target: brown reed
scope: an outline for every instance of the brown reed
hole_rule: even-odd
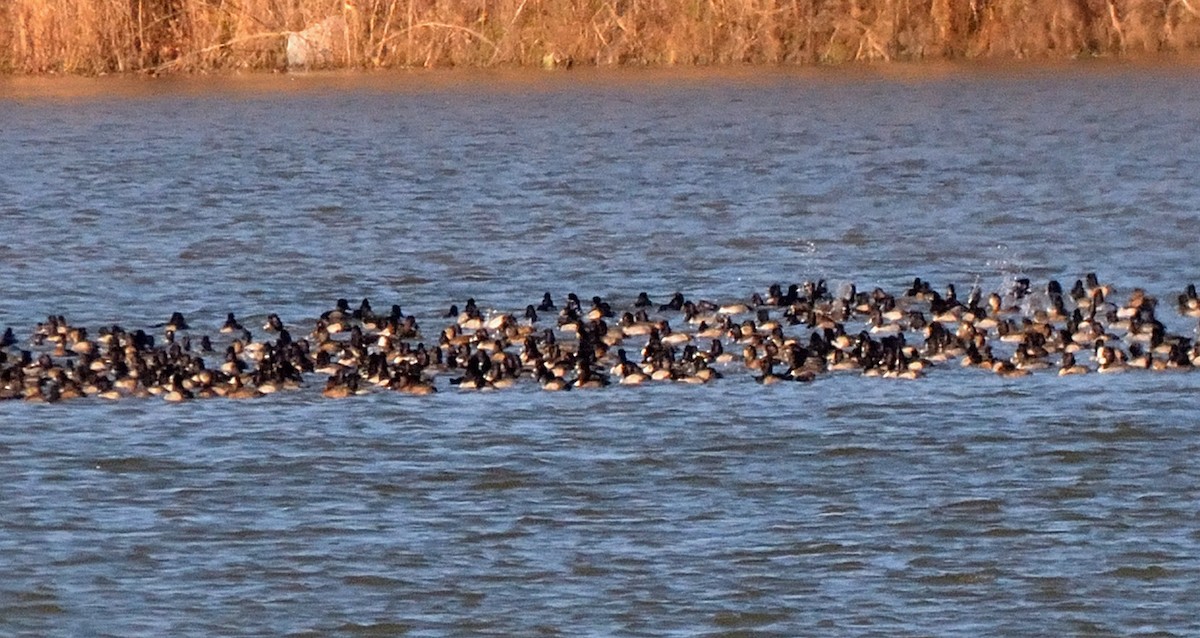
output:
[[[0,73],[84,73],[281,69],[287,66],[287,37],[321,22],[328,50],[309,64],[342,68],[493,66],[794,64],[940,59],[1043,59],[1181,52],[1200,48],[1200,0],[273,0],[6,0],[0,4]]]

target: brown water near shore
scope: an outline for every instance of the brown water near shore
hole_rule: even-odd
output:
[[[216,95],[237,96],[339,91],[368,92],[431,92],[457,90],[496,92],[541,92],[566,90],[573,86],[589,89],[721,85],[759,85],[783,82],[826,84],[886,82],[906,84],[950,81],[1043,80],[1146,74],[1157,76],[1192,75],[1200,66],[1200,53],[1133,58],[1027,62],[993,61],[857,64],[828,67],[792,67],[749,65],[706,67],[583,68],[568,70],[508,69],[425,69],[354,71],[339,70],[286,73],[234,72],[159,76],[120,74],[100,76],[58,75],[0,75],[0,99],[61,98],[131,98],[167,94],[184,96]]]

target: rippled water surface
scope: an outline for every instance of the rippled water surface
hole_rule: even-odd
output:
[[[1001,377],[951,366],[913,384],[839,374],[808,383],[761,387],[741,373],[704,387],[661,385],[553,394],[529,386],[485,395],[445,390],[428,398],[382,393],[336,402],[305,390],[248,402],[74,401],[48,405],[0,402],[0,635],[1195,635],[1200,633],[1200,442],[1196,413],[1200,373]],[[640,291],[730,300],[806,278],[898,289],[914,277],[994,290],[1015,276],[1070,281],[1093,269],[1123,292],[1137,285],[1171,301],[1198,273],[1200,73],[1185,69],[1085,67],[1021,72],[962,70],[917,77],[847,73],[436,75],[84,82],[71,85],[0,80],[0,327],[24,332],[53,312],[79,324],[151,327],[177,310],[214,332],[229,310],[258,323],[271,311],[293,320],[317,315],[341,296],[397,304],[434,326],[448,304],[474,296],[483,307],[517,311],[547,290],[630,303]],[[1166,310],[1172,329],[1194,335],[1194,325]]]

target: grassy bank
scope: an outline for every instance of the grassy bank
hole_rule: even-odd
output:
[[[0,4],[0,73],[84,73],[283,68],[301,52],[307,65],[352,68],[464,66],[803,64],[877,60],[1066,58],[1082,56],[1135,55],[1200,49],[1200,0],[351,0],[76,0],[6,0]]]

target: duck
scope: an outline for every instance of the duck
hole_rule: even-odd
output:
[[[583,316],[589,320],[597,320],[616,317],[610,304],[604,301],[598,296],[592,296],[592,308]]]
[[[1132,290],[1129,301],[1126,305],[1117,309],[1115,313],[1116,317],[1120,319],[1130,319],[1143,316],[1147,312],[1152,315],[1154,308],[1157,304],[1157,300],[1147,294],[1145,290],[1139,287]]]
[[[323,397],[338,399],[350,397],[359,393],[358,375],[351,373],[342,373],[328,378],[322,393]]]
[[[831,372],[840,372],[859,371],[861,368],[861,364],[841,349],[833,348],[827,353],[826,358],[825,369]]]
[[[1152,353],[1146,351],[1143,347],[1141,343],[1135,342],[1129,345],[1129,353],[1126,365],[1131,369],[1152,369],[1160,362],[1154,358]]]
[[[715,313],[702,309],[694,302],[689,301],[684,304],[682,310],[684,317],[684,321],[689,324],[694,325],[705,324],[716,321],[717,317]]]
[[[756,311],[754,321],[746,320],[755,330],[769,333],[777,329],[782,329],[783,325],[780,321],[772,318],[769,310],[765,308],[761,308]],[[722,324],[728,327],[732,327],[732,322],[730,318],[724,317]],[[819,320],[816,325],[821,326]]]
[[[266,394],[258,388],[246,384],[243,380],[241,375],[231,375],[223,394],[226,398],[239,400],[257,398]]]
[[[1090,272],[1085,275],[1085,280],[1084,289],[1088,296],[1094,296],[1098,293],[1101,297],[1106,298],[1112,295],[1114,291],[1113,287],[1109,285],[1100,283],[1096,272]]]
[[[754,292],[749,303],[718,304],[703,300],[689,301],[678,291],[659,311],[684,313],[685,327],[676,331],[665,317],[655,315],[649,294],[642,292],[627,311],[619,312],[597,295],[588,307],[575,293],[568,294],[559,321],[561,329],[538,328],[538,305],[528,304],[523,315],[494,310],[484,316],[472,297],[461,314],[454,306],[448,324],[430,349],[420,342],[415,319],[394,304],[388,315],[374,314],[366,297],[354,312],[344,300],[316,321],[310,334],[295,341],[273,313],[263,328],[278,337],[257,342],[233,312],[226,313],[217,363],[208,371],[203,360],[214,348],[208,335],[189,334],[182,312],[173,312],[161,336],[107,325],[96,331],[69,323],[63,315],[50,315],[36,325],[25,351],[11,326],[0,334],[0,397],[44,401],[90,396],[109,398],[156,395],[168,400],[261,394],[298,388],[307,374],[327,373],[330,395],[361,393],[372,384],[405,392],[434,391],[433,381],[452,370],[467,370],[454,384],[477,390],[508,389],[532,379],[544,386],[588,387],[665,380],[691,384],[706,384],[735,369],[764,381],[811,380],[827,371],[857,370],[867,375],[895,378],[919,377],[935,365],[955,360],[1008,377],[1045,369],[1056,356],[1058,374],[1189,369],[1200,363],[1200,343],[1173,333],[1156,316],[1156,300],[1142,288],[1133,288],[1121,307],[1108,301],[1114,291],[1093,276],[1078,280],[1068,294],[1056,280],[1036,291],[1026,278],[1017,279],[1007,291],[987,295],[976,285],[964,304],[950,285],[943,298],[919,277],[898,297],[880,289],[860,294],[852,283],[832,297],[821,281],[770,287],[765,298]],[[1176,300],[1180,315],[1200,317],[1200,297],[1191,283]],[[847,320],[867,321],[857,339],[845,331]],[[918,347],[903,342],[910,333],[923,341]],[[625,355],[640,346],[641,364]],[[1089,354],[1095,364],[1079,365]]]
[[[356,320],[363,323],[375,321],[376,317],[368,298],[365,297],[361,300],[359,308],[352,311],[351,314],[351,319]]]
[[[784,307],[790,306],[798,301],[800,297],[799,284],[790,284],[787,289],[786,293],[782,292],[782,287],[778,284],[773,284],[768,290],[767,296],[764,300],[768,306]]]
[[[112,382],[106,377],[102,377],[97,380],[95,391],[90,395],[108,401],[113,401],[121,399],[122,395],[112,386]]]
[[[718,322],[717,324],[710,326],[706,323],[702,323],[696,328],[695,337],[699,339],[719,339],[728,332],[730,326],[722,322]]]
[[[27,386],[24,391],[22,397],[26,402],[35,403],[56,403],[60,397],[59,391],[57,386],[53,384],[48,384],[43,388],[42,384],[38,383],[34,383]]]
[[[1030,374],[1029,370],[1023,369],[1018,367],[1011,362],[1006,360],[996,360],[992,365],[991,370],[999,376],[1007,378],[1014,378],[1027,376]]]
[[[235,332],[241,332],[244,328],[240,322],[235,317],[235,313],[228,311],[226,320],[222,325],[219,330],[220,333],[227,334]]]
[[[901,325],[892,321],[885,321],[885,317],[879,309],[876,309],[871,312],[869,324],[870,326],[870,333],[876,335],[892,335],[900,333],[902,329]]]
[[[753,310],[749,304],[740,302],[733,302],[735,303],[723,304],[716,309],[716,312],[722,315],[738,315],[751,313]]]
[[[1022,347],[1017,349],[1012,356],[1010,362],[1017,368],[1022,370],[1031,371],[1046,369],[1050,367],[1050,363],[1040,356],[1031,353],[1030,349]]]
[[[928,282],[924,281],[919,277],[914,277],[913,281],[906,291],[903,296],[912,299],[922,301],[926,301],[933,292],[932,287]]]
[[[1096,348],[1094,358],[1098,365],[1097,372],[1102,373],[1107,373],[1122,372],[1126,370],[1125,355],[1124,351],[1107,345],[1101,345]]]
[[[755,377],[755,382],[764,385],[772,385],[788,379],[788,377],[774,373],[775,360],[772,357],[768,356],[764,358],[760,367],[762,374]]]
[[[275,313],[270,313],[267,317],[262,329],[270,333],[276,333],[281,331],[284,329],[284,325],[279,315]],[[238,330],[234,330],[234,332],[243,332],[244,328]]]
[[[608,385],[609,381],[607,377],[592,370],[590,366],[582,362],[578,363],[576,378],[571,385],[577,388],[586,388],[591,389],[602,388]]]
[[[1200,317],[1200,296],[1197,295],[1197,290],[1194,283],[1189,283],[1186,287],[1185,292],[1179,295],[1177,305],[1178,313],[1182,316],[1194,318]]]
[[[712,362],[721,365],[731,364],[735,359],[734,354],[726,351],[722,342],[719,338],[715,338],[710,341],[709,355]]]
[[[572,389],[572,384],[565,379],[560,375],[553,372],[544,363],[539,361],[536,367],[535,378],[543,390],[548,391],[565,391]]]
[[[164,325],[164,330],[171,332],[176,332],[190,329],[188,323],[181,312],[176,311],[172,313],[168,321]]]
[[[319,319],[325,322],[327,325],[338,324],[348,321],[352,318],[352,313],[349,305],[349,301],[345,298],[339,298],[335,303],[335,308],[321,313]]]
[[[393,390],[406,394],[421,396],[435,394],[437,391],[433,383],[423,379],[418,375],[411,372],[405,373],[398,372],[392,380],[388,387]]]
[[[692,340],[692,335],[681,332],[673,332],[668,322],[664,319],[659,321],[657,328],[661,343],[666,346],[675,346],[687,343]]]
[[[474,298],[469,298],[466,303],[462,312],[458,314],[457,321],[458,325],[464,330],[472,331],[484,327],[484,320],[482,312],[479,309]]]
[[[183,386],[183,380],[181,375],[177,373],[172,375],[168,383],[161,394],[162,399],[169,402],[182,402],[194,398],[192,392]]]
[[[375,332],[379,332],[389,328],[393,330],[404,317],[402,310],[399,304],[392,304],[390,311],[386,314],[372,312],[369,306],[365,308],[360,307],[359,311],[357,311],[362,327],[367,330]],[[369,303],[368,299],[364,298],[362,302]]]
[[[682,310],[685,303],[684,295],[680,292],[677,292],[672,295],[671,300],[667,303],[662,305],[658,308],[659,312],[669,312],[673,311],[677,312]]]

